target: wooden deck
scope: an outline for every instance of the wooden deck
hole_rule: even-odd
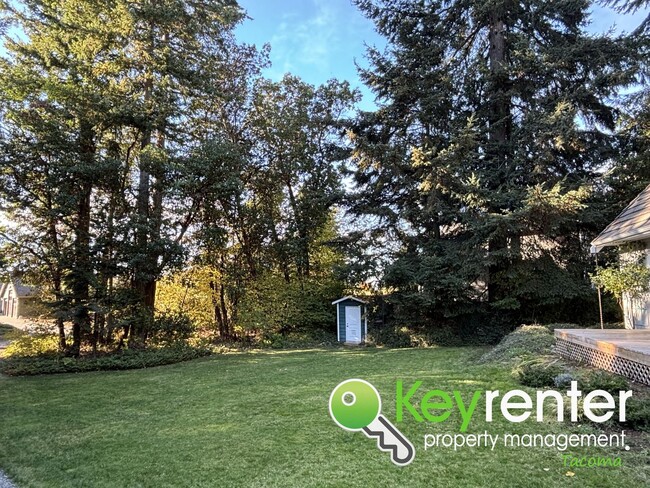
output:
[[[650,385],[650,330],[629,330],[615,329],[611,330],[589,329],[556,329],[555,333],[556,341],[556,352],[570,359],[586,363],[599,368],[625,376],[634,381]]]

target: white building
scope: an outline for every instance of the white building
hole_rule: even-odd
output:
[[[648,186],[609,224],[591,244],[591,253],[595,254],[605,247],[612,246],[621,246],[621,258],[623,262],[635,260],[641,260],[650,269],[650,186]],[[626,294],[623,298],[623,307],[625,327],[629,329],[645,329],[650,328],[650,294],[647,293],[633,297]]]

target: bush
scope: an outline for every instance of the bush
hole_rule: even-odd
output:
[[[259,342],[259,346],[263,348],[282,349],[302,349],[320,347],[335,347],[339,345],[336,334],[320,329],[311,331],[295,332],[284,334],[269,332],[263,333]]]
[[[336,322],[336,309],[331,304],[332,297],[341,296],[343,290],[342,283],[334,279],[313,277],[302,281],[295,280],[288,284],[282,275],[277,273],[267,273],[249,283],[238,310],[238,323],[245,332],[256,333],[286,333],[292,331],[303,331],[311,329],[325,329]]]
[[[617,396],[620,390],[629,390],[629,385],[628,380],[624,377],[600,370],[596,370],[590,372],[582,378],[581,388],[588,391],[599,390],[603,390],[613,395]]]
[[[562,373],[562,369],[558,365],[540,362],[524,363],[516,369],[517,376],[520,383],[526,386],[537,388],[555,386],[555,378]]]
[[[21,335],[16,337],[7,347],[3,353],[3,357],[7,358],[14,357],[53,357],[59,355],[58,336],[49,334],[47,335],[37,335],[33,336],[27,335]]]
[[[181,313],[163,313],[155,318],[150,330],[151,332],[150,336],[153,344],[169,346],[187,340],[193,332],[193,325],[190,318],[186,315]]]
[[[461,339],[451,327],[444,325],[422,331],[417,331],[411,332],[404,328],[402,333],[407,333],[410,338],[411,345],[415,347],[434,347],[438,346],[451,347],[464,345]]]
[[[424,327],[412,327],[391,325],[387,324],[380,327],[371,327],[368,332],[368,342],[376,345],[395,348],[418,347],[459,347],[471,345],[483,345],[497,342],[504,334],[498,329],[491,329],[492,324],[478,325],[468,320],[463,322],[450,322],[432,323]]]
[[[523,325],[508,335],[495,347],[481,358],[479,362],[511,362],[515,360],[550,354],[555,342],[554,336],[546,327],[538,325]]]
[[[562,389],[566,389],[570,388],[572,381],[576,381],[576,378],[572,374],[568,373],[561,373],[554,378],[553,383],[556,388]]]
[[[114,354],[98,357],[69,358],[65,357],[24,357],[16,356],[0,361],[0,372],[14,376],[85,372],[92,371],[137,369],[171,364],[210,355],[212,351],[202,348],[193,348],[184,346],[147,350],[125,350]]]
[[[392,348],[405,348],[412,347],[413,343],[407,328],[405,327],[383,326],[384,327],[372,328],[368,331],[368,337],[367,339],[370,344]]]
[[[621,424],[621,426],[632,429],[645,432],[650,432],[650,402],[648,398],[640,398],[632,397],[627,401],[626,422]]]

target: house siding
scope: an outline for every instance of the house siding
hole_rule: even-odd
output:
[[[643,293],[633,297],[627,293],[623,293],[623,308],[624,324],[626,329],[646,329],[650,328],[650,293]],[[650,240],[641,240],[635,242],[626,244],[620,251],[620,262],[623,264],[642,262],[646,267],[650,268]]]
[[[46,311],[41,301],[32,296],[27,295],[32,292],[31,289],[20,284],[17,287],[15,283],[4,283],[0,288],[0,316],[10,317],[10,318],[33,317],[44,315]]]

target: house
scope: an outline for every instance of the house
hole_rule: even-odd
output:
[[[596,254],[606,247],[611,246],[619,246],[620,248],[622,262],[641,261],[650,269],[650,186],[648,186],[609,224],[591,244],[591,253]],[[632,296],[624,294],[623,301],[624,322],[627,329],[650,329],[650,293]]]
[[[33,306],[37,300],[37,290],[36,288],[23,285],[19,279],[14,279],[0,284],[0,317],[20,318],[21,317],[32,316]]]

